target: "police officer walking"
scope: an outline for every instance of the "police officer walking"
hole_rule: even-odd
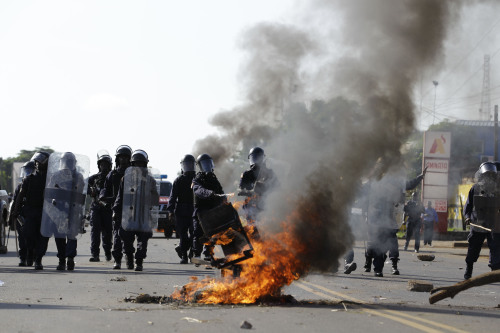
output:
[[[210,155],[205,153],[198,156],[196,161],[199,168],[199,171],[193,180],[192,186],[194,194],[193,231],[193,256],[199,259],[203,250],[204,258],[206,261],[210,261],[213,254],[213,246],[206,246],[204,252],[203,249],[203,237],[204,233],[200,224],[197,213],[214,208],[221,204],[227,200],[222,187],[214,172],[214,163]]]
[[[17,218],[14,218],[13,215],[14,210],[12,209],[9,215],[9,225],[11,230],[15,228],[18,234],[19,252],[19,266],[32,266],[34,258],[33,257],[33,250],[32,248],[28,250],[25,233],[24,226],[25,220],[23,212],[23,205],[21,202],[21,209]],[[22,167],[20,175],[23,181],[27,177],[32,174],[35,170],[35,161],[28,161]],[[14,195],[12,200],[14,201],[13,206],[14,207],[16,199],[17,199],[22,185],[21,182],[15,189]]]
[[[255,222],[258,215],[264,208],[264,202],[263,198],[268,191],[278,185],[277,178],[273,170],[267,167],[265,161],[265,154],[263,149],[259,147],[254,147],[250,149],[248,157],[251,168],[243,172],[240,179],[239,186],[240,192],[237,194],[249,197],[243,208],[246,213],[247,222]]]
[[[31,160],[35,161],[36,171],[25,178],[22,183],[17,197],[14,203],[11,218],[16,220],[21,213],[21,209],[25,220],[25,224],[23,228],[26,239],[27,249],[27,253],[33,253],[35,262],[35,270],[43,270],[42,259],[46,252],[49,238],[44,236],[40,233],[44,199],[44,191],[46,182],[47,170],[47,164],[50,154],[44,151],[40,151],[35,153]],[[31,262],[28,256],[26,266],[31,266]]]
[[[472,275],[474,263],[478,260],[485,238],[490,251],[489,262],[488,266],[493,270],[500,270],[500,227],[498,219],[498,204],[500,193],[498,186],[498,175],[496,165],[491,162],[485,162],[481,164],[477,174],[477,181],[470,190],[468,196],[464,209],[464,215],[467,224],[472,223],[470,230],[468,237],[468,249],[466,257],[466,270],[464,275],[464,279],[469,279]]]
[[[176,232],[180,237],[180,244],[175,249],[181,259],[180,264],[188,264],[188,252],[192,246],[193,224],[194,199],[193,195],[193,191],[191,187],[193,180],[196,174],[195,169],[195,159],[193,155],[187,154],[181,159],[181,175],[174,180],[167,208],[170,220],[171,219],[175,218],[176,224]]]
[[[415,241],[414,250],[417,254],[419,252],[420,242],[420,232],[422,225],[422,216],[425,212],[425,209],[418,198],[417,193],[412,193],[412,198],[404,207],[404,218],[403,224],[406,223],[407,225],[406,238],[406,242],[404,248],[405,252],[406,251],[412,236],[415,235]],[[405,219],[408,218],[407,221]]]
[[[134,251],[135,253],[135,271],[143,271],[143,261],[147,255],[148,240],[152,237],[152,229],[151,221],[152,207],[158,204],[159,197],[156,186],[156,182],[152,176],[148,174],[147,165],[149,160],[146,152],[142,150],[135,150],[131,156],[131,167],[127,168],[124,176],[121,181],[118,194],[115,202],[112,208],[114,222],[121,221],[119,230],[123,249],[126,255],[128,269],[134,269]],[[137,238],[137,251],[135,251],[134,244],[135,238]],[[124,193],[124,187],[127,187],[127,193]]]
[[[130,160],[132,153],[132,149],[126,145],[122,145],[117,148],[115,155],[115,169],[108,173],[105,180],[104,185],[100,193],[99,200],[104,203],[109,209],[113,206],[119,191],[120,182],[124,175],[125,171],[130,165]],[[120,236],[121,219],[113,219],[113,246],[112,255],[114,259],[114,269],[121,269],[121,261],[123,256],[122,249],[122,242]]]
[[[89,177],[87,194],[93,199],[90,207],[91,245],[90,249],[91,255],[89,261],[94,262],[100,262],[100,257],[99,256],[100,252],[101,236],[106,261],[111,261],[112,239],[112,211],[109,206],[105,203],[99,200],[99,196],[101,191],[104,187],[105,180],[112,168],[112,159],[106,151],[100,151],[97,156],[97,163],[99,172]]]

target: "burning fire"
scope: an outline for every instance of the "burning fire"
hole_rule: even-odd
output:
[[[264,296],[279,296],[283,286],[288,285],[299,278],[302,274],[308,270],[308,264],[300,261],[296,254],[305,251],[305,246],[298,241],[293,232],[292,223],[282,223],[283,231],[271,237],[264,238],[261,234],[257,240],[252,231],[254,227],[249,227],[248,233],[254,248],[253,257],[240,263],[242,270],[239,278],[225,277],[218,279],[209,278],[199,281],[195,279],[173,294],[173,298],[185,301],[194,301],[207,304],[250,304],[254,303]]]

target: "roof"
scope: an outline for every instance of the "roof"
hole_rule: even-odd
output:
[[[488,120],[456,120],[454,124],[466,126],[487,127],[494,127],[494,121]]]

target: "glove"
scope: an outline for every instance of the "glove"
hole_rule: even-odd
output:
[[[168,215],[168,219],[170,222],[174,222],[175,218],[174,214],[171,212],[169,212]]]
[[[470,224],[471,220],[470,218],[466,218],[465,220],[465,224],[468,225]]]

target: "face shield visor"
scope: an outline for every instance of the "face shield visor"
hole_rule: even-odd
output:
[[[20,174],[20,178],[23,179],[31,174],[35,171],[35,164],[33,163],[29,163],[31,164],[26,165],[21,168]]]
[[[205,172],[212,172],[214,168],[214,163],[212,159],[204,159],[206,160],[199,161],[199,165],[200,171]]]
[[[249,159],[250,165],[259,165],[263,163],[264,161],[264,154],[251,154],[250,156],[249,154]]]
[[[195,171],[195,162],[193,161],[184,161],[180,163],[181,166],[181,170],[184,172],[190,172]]]

